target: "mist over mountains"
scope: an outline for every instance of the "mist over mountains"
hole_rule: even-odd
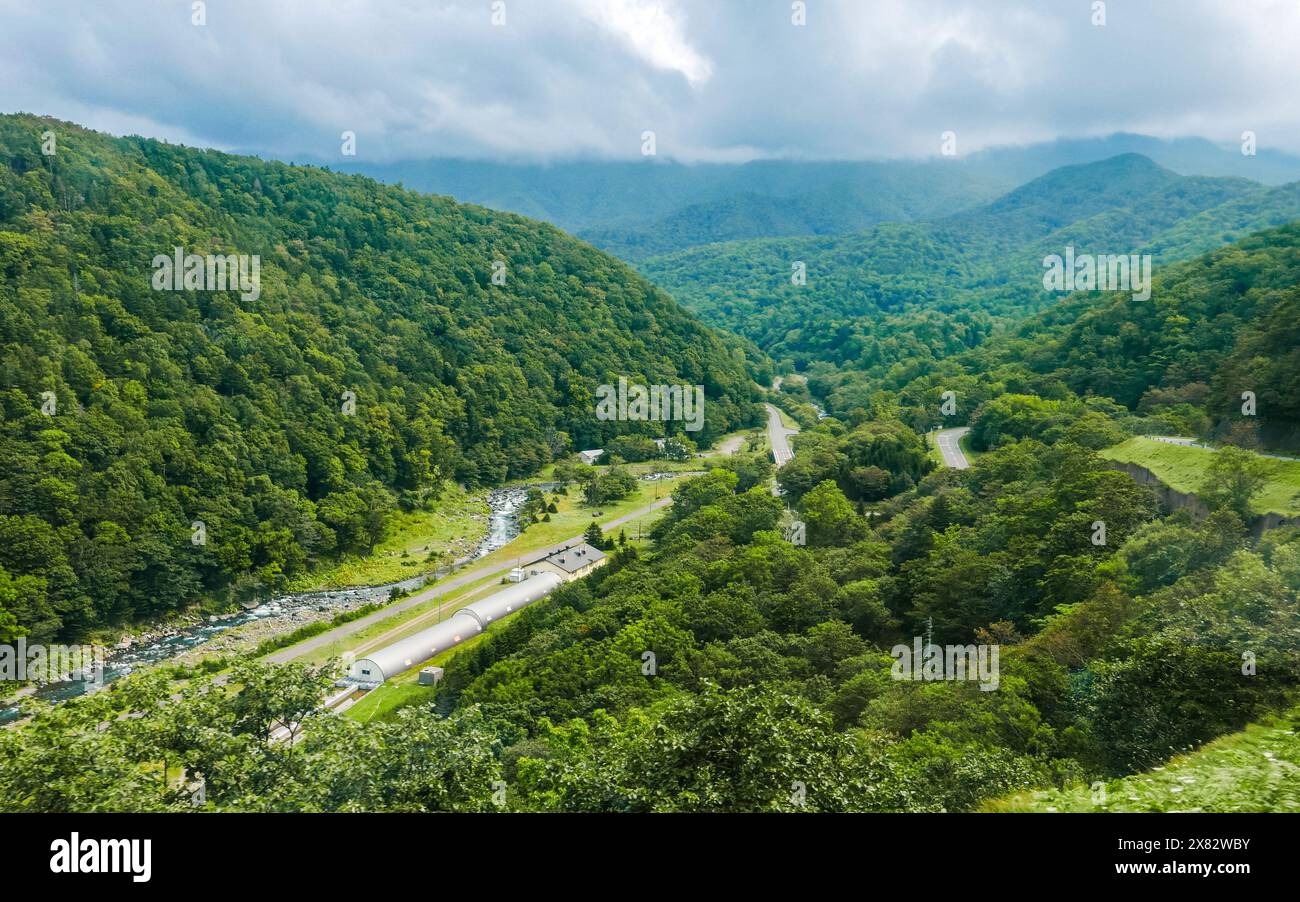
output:
[[[396,163],[347,162],[335,168],[362,173],[381,180],[551,222],[623,258],[639,260],[703,244],[758,237],[838,234],[861,230],[882,222],[908,222],[945,217],[982,204],[1054,169],[1135,152],[1180,175],[1245,177],[1270,186],[1300,180],[1300,157],[1264,147],[1247,157],[1238,145],[1221,146],[1198,136],[1168,140],[1119,132],[1105,137],[1063,139],[1039,144],[995,148],[952,158],[846,161],[760,160],[742,164],[704,163],[690,165],[669,161],[578,161],[538,164],[449,159],[418,160]]]

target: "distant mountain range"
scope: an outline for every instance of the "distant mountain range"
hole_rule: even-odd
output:
[[[946,217],[983,204],[1019,185],[1064,166],[1095,162],[1129,153],[1140,154],[1177,174],[1247,178],[1271,186],[1300,179],[1300,158],[1264,148],[1254,156],[1243,156],[1238,145],[1220,146],[1202,138],[1163,139],[1122,133],[1099,138],[1067,139],[1024,146],[995,148],[952,159],[839,162],[761,161],[739,164],[684,164],[672,162],[578,161],[545,165],[438,159],[383,164],[360,162],[335,167],[415,189],[549,221],[625,259],[636,261],[708,243],[752,238],[844,234],[885,222],[908,222]]]
[[[1056,169],[983,206],[930,222],[886,223],[861,232],[825,237],[773,238],[712,244],[641,262],[642,272],[707,321],[744,335],[771,354],[802,365],[815,360],[884,368],[900,355],[917,359],[915,347],[893,353],[878,346],[882,335],[913,334],[921,325],[897,318],[923,313],[947,315],[965,311],[1008,321],[1036,312],[1056,298],[1043,289],[1043,257],[1073,246],[1079,254],[1151,254],[1156,267],[1212,249],[1257,230],[1300,219],[1300,184],[1271,187],[1237,177],[1181,176],[1135,153]],[[792,284],[790,268],[801,261],[806,267],[806,285]],[[964,321],[963,328],[940,329],[954,336],[972,326]],[[989,322],[975,330],[984,335],[995,323]]]
[[[609,251],[633,260],[716,241],[785,235],[830,234],[855,231],[883,221],[908,221],[946,215],[994,198],[1015,184],[1002,176],[988,177],[946,161],[841,163],[762,161],[739,165],[713,164],[686,165],[672,162],[579,162],[542,166],[516,166],[481,162],[433,160],[385,165],[360,164],[341,168],[411,188],[549,221]]]

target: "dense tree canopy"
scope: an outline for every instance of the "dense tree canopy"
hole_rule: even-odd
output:
[[[38,638],[85,636],[88,630],[173,611],[205,595],[276,584],[318,559],[370,550],[383,535],[390,510],[422,504],[449,478],[474,486],[522,476],[577,448],[599,447],[622,431],[682,432],[683,422],[621,424],[594,417],[594,388],[617,381],[705,386],[704,427],[691,438],[704,442],[759,417],[741,357],[626,266],[546,225],[334,173],[133,138],[114,139],[54,120],[4,115],[0,127],[0,586],[26,579],[2,618]],[[260,292],[154,289],[153,259],[180,247],[193,254],[241,254],[260,258]],[[41,153],[46,131],[58,141],[53,156]]]

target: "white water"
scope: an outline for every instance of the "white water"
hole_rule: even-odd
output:
[[[445,572],[439,571],[388,584],[278,596],[254,607],[206,621],[170,628],[162,636],[109,652],[104,665],[101,686],[127,675],[139,668],[159,664],[208,641],[231,628],[264,618],[284,618],[296,611],[311,609],[324,612],[354,608],[365,604],[388,601],[394,590],[412,590]],[[466,560],[477,560],[502,547],[519,535],[518,512],[530,487],[493,490],[489,495],[489,532]],[[44,700],[57,702],[93,691],[93,685],[86,680],[74,679],[38,687],[31,695]],[[15,719],[20,715],[17,706],[0,708],[0,724]]]

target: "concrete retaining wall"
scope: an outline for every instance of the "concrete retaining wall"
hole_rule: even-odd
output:
[[[1188,510],[1199,520],[1205,518],[1210,513],[1209,509],[1197,495],[1177,490],[1163,483],[1155,473],[1138,464],[1116,461],[1108,461],[1112,467],[1126,473],[1139,484],[1152,488],[1165,511]],[[1276,513],[1269,513],[1264,515],[1254,517],[1249,525],[1252,534],[1257,538],[1266,531],[1285,526],[1300,526],[1300,518],[1294,517],[1288,518]]]

